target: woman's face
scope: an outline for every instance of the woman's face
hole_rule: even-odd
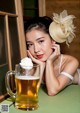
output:
[[[26,34],[26,38],[28,49],[32,55],[34,57],[41,61],[46,61],[50,55],[51,55],[53,51],[52,46],[53,42],[50,37],[49,35],[44,32],[40,30],[32,29],[32,30],[27,32]]]

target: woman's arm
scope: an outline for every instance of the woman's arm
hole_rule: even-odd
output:
[[[71,80],[70,79],[70,78],[62,74],[61,74],[57,77],[55,74],[53,68],[54,70],[52,62],[50,59],[46,62],[46,76],[45,74],[46,81],[46,85],[48,93],[48,95],[52,96],[55,95],[67,86]],[[76,71],[78,67],[79,63],[77,60],[78,59],[73,58],[75,57],[67,56],[67,60],[68,59],[65,65],[64,66],[63,71],[73,76]]]
[[[45,62],[42,62],[34,58],[28,50],[27,49],[28,55],[32,60],[34,63],[39,64],[40,68],[40,84],[41,82],[43,77],[45,66]]]

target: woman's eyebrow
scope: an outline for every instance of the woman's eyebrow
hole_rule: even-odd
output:
[[[39,37],[41,38],[37,38],[36,41],[37,41],[45,38],[43,37]],[[26,43],[33,43],[30,41],[26,41]]]
[[[43,37],[39,37],[41,38],[37,38],[36,40],[40,40],[45,38]]]
[[[26,41],[26,43],[31,43],[31,41]]]

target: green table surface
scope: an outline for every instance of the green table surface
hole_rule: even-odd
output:
[[[27,113],[25,112],[30,113],[30,112],[33,113],[80,113],[80,86],[78,85],[71,85],[65,88],[65,89],[55,96],[48,96],[46,92],[44,91],[44,87],[41,87],[39,90],[39,108],[37,110],[31,111],[27,111],[19,110],[14,107],[14,105],[11,105],[9,108],[9,113]],[[0,103],[0,104],[4,105],[2,104],[9,104],[9,106],[12,102],[12,101],[9,97],[8,99],[3,101],[3,102]]]

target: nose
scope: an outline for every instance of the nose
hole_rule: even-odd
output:
[[[34,49],[35,53],[38,53],[40,50],[40,46],[37,44],[35,44]]]

